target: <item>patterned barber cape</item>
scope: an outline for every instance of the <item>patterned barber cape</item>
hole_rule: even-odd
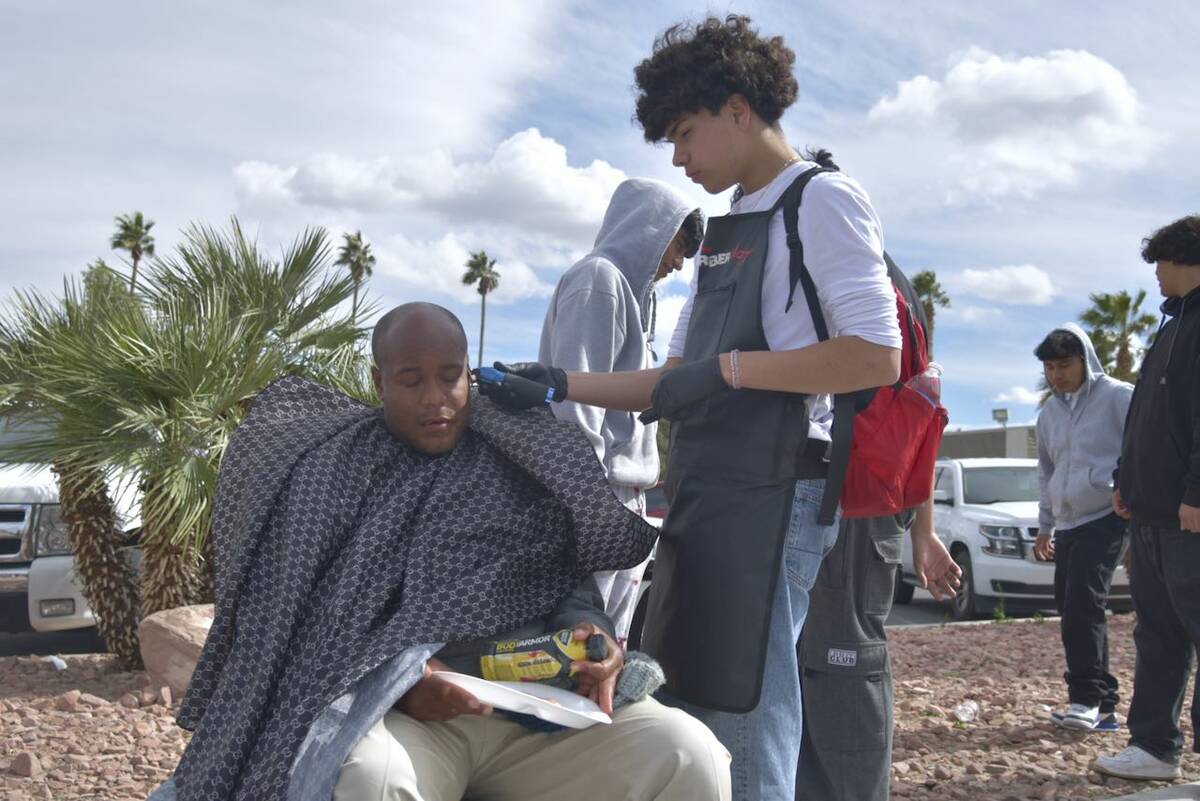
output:
[[[387,431],[380,411],[302,379],[286,378],[265,389],[234,436],[222,464],[212,528],[217,615],[179,715],[179,724],[196,732],[168,788],[181,801],[297,797],[291,783],[293,764],[317,721],[327,719],[331,706],[413,647],[493,635],[544,616],[593,571],[635,566],[648,555],[656,531],[615,499],[584,435],[543,412],[512,413],[473,395],[469,427],[458,448],[443,457],[411,453]]]

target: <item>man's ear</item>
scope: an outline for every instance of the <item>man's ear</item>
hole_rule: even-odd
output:
[[[747,128],[750,122],[753,112],[752,108],[744,96],[740,94],[735,93],[726,100],[725,106],[729,113],[732,120],[737,127],[743,129]]]
[[[467,383],[467,387],[466,400],[464,406],[464,411],[469,414],[471,406],[471,387],[472,375],[470,365],[469,353],[464,356],[464,377]]]
[[[383,396],[382,387],[382,376],[381,372],[377,366],[372,366],[371,371],[372,381],[376,392],[381,400]]]

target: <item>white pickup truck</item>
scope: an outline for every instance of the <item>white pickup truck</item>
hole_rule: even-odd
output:
[[[952,618],[962,620],[993,613],[999,607],[1006,613],[1054,610],[1054,564],[1037,558],[1032,551],[1038,529],[1039,471],[1036,459],[978,458],[940,460],[935,467],[934,499],[934,530],[963,571],[961,592],[951,605]],[[906,536],[902,553],[902,571],[897,583],[896,602],[906,603],[912,598],[915,581],[911,543]],[[1129,582],[1125,569],[1118,564],[1109,594],[1109,607],[1122,611],[1130,607]]]
[[[31,626],[39,631],[81,627],[93,624],[91,612],[75,584],[66,529],[61,520],[55,477],[48,468],[26,465],[0,464],[0,596],[3,600],[4,617],[0,622],[1,630],[19,631]],[[30,594],[31,583],[35,592]]]
[[[50,631],[88,627],[95,624],[93,613],[81,593],[76,579],[66,527],[61,518],[57,479],[47,466],[0,462],[0,631]],[[123,531],[136,532],[137,519],[132,513],[136,492],[132,489],[121,494],[117,502]],[[127,556],[135,566],[140,557],[135,535],[128,541]],[[0,443],[20,434],[0,421]]]

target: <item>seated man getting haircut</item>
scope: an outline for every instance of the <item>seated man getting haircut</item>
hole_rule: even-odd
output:
[[[729,756],[701,723],[648,698],[634,700],[617,685],[624,661],[590,574],[639,564],[649,550],[655,532],[614,498],[588,442],[573,426],[500,410],[470,391],[466,339],[459,321],[447,310],[428,304],[408,304],[389,311],[377,324],[372,342],[375,386],[384,405],[375,409],[298,378],[283,379],[263,392],[232,440],[222,464],[212,530],[217,598],[215,622],[180,713],[180,724],[196,731],[175,774],[153,797],[187,799],[459,801],[464,795],[492,799],[556,799],[576,793],[623,799],[728,799]],[[613,724],[551,731],[500,715],[436,673],[448,663],[468,662],[476,640],[528,636],[565,628],[577,639],[600,636],[609,648],[602,661],[577,661],[578,691],[613,713]]]

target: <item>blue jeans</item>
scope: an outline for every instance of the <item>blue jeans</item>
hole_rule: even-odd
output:
[[[821,480],[798,480],[772,612],[761,696],[757,709],[743,715],[716,711],[664,697],[663,701],[682,708],[706,724],[732,755],[732,801],[793,801],[802,731],[802,702],[796,646],[809,608],[809,596],[823,558],[832,548],[837,538],[838,519],[830,526],[820,526],[816,521],[825,482]]]

